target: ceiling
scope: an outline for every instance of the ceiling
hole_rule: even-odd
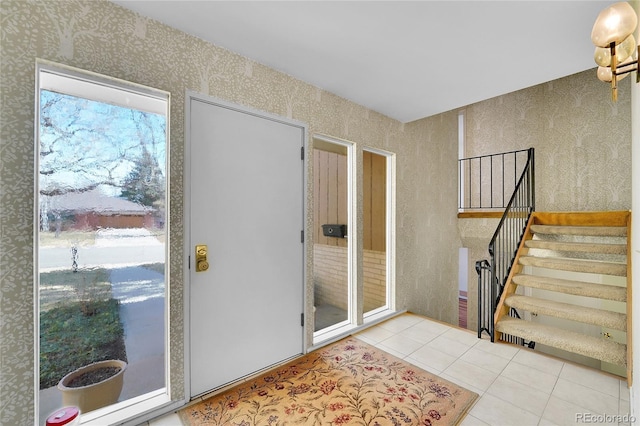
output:
[[[601,9],[615,2],[589,0],[509,1],[221,1],[111,0],[115,3],[237,53],[403,122],[409,122],[596,67],[590,37],[592,25]]]

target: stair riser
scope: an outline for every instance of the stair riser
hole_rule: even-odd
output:
[[[626,227],[582,227],[543,225],[532,225],[531,230],[533,234],[552,235],[588,236],[607,237],[627,237],[627,231]]]
[[[496,325],[496,330],[503,333],[519,337],[529,341],[533,341],[570,352],[622,366],[626,366],[626,345],[621,344],[611,341],[556,329],[538,324],[506,317]]]
[[[550,250],[558,252],[592,253],[607,255],[626,255],[627,249],[626,245],[616,244],[596,244],[574,243],[562,243],[539,240],[525,240],[525,247],[543,250]]]
[[[556,270],[561,270],[569,272],[578,272],[605,275],[621,276],[624,277],[627,273],[625,264],[618,264],[574,261],[570,262],[555,261],[548,258],[520,257],[520,264],[524,266],[530,266]]]
[[[531,275],[515,275],[512,281],[519,286],[533,288],[566,294],[587,297],[623,302],[626,302],[626,288],[588,283],[583,282],[555,279],[547,277],[538,277]]]
[[[627,324],[626,315],[615,312],[601,310],[592,308],[582,307],[575,309],[572,305],[523,296],[515,295],[506,299],[505,302],[508,306],[538,315],[544,315],[613,329],[622,331],[626,331]]]

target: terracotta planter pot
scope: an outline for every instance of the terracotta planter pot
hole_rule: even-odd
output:
[[[107,360],[90,364],[80,368],[68,374],[61,379],[57,386],[62,393],[63,399],[63,406],[77,406],[83,414],[84,413],[109,405],[116,403],[122,390],[123,384],[123,378],[127,363],[120,360]],[[121,370],[116,374],[98,383],[80,387],[68,387],[68,384],[77,377],[87,372],[104,367],[119,367]]]

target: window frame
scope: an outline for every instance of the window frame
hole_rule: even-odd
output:
[[[340,338],[358,331],[366,327],[390,318],[398,314],[396,310],[395,267],[396,262],[395,258],[396,244],[395,240],[396,208],[396,154],[382,149],[367,147],[357,150],[357,146],[354,142],[320,134],[313,134],[311,138],[348,147],[348,177],[349,187],[348,191],[349,219],[348,227],[350,239],[348,246],[350,287],[349,294],[350,313],[347,320],[313,333],[313,344],[308,350],[314,350]],[[362,151],[367,151],[385,157],[386,163],[386,192],[385,197],[386,219],[386,304],[368,312],[363,312],[363,306],[358,305],[359,293],[363,290],[359,278],[362,274],[362,263],[358,261],[358,254],[362,251],[361,242],[362,229],[356,213],[359,209],[357,193],[362,193],[361,182],[357,184],[359,168],[357,155],[362,166]]]
[[[320,134],[313,134],[312,140],[317,140],[323,143],[332,144],[346,149],[347,155],[347,232],[348,236],[347,251],[347,304],[348,308],[347,319],[319,330],[313,332],[313,343],[316,344],[326,341],[351,329],[357,322],[357,295],[356,291],[357,275],[356,258],[357,260],[357,220],[355,212],[357,211],[355,174],[356,169],[355,156],[355,145],[353,142]]]
[[[396,154],[391,152],[380,149],[368,147],[364,147],[363,150],[384,157],[386,164],[386,191],[385,198],[386,220],[385,224],[386,250],[386,304],[382,306],[367,312],[363,312],[363,320],[364,324],[369,324],[377,321],[396,311],[395,290],[395,253],[396,245],[395,241],[396,205],[396,192],[395,188],[396,184],[395,178],[396,174]]]
[[[36,59],[35,75],[34,124],[34,170],[33,225],[34,333],[34,403],[35,419],[40,419],[40,391],[39,387],[40,365],[40,311],[39,230],[40,224],[39,209],[40,131],[40,90],[51,90],[52,85],[59,88],[58,92],[145,111],[164,114],[166,118],[165,143],[165,213],[167,218],[164,231],[166,243],[164,249],[165,296],[164,329],[165,361],[165,386],[155,390],[82,415],[81,423],[90,425],[130,423],[135,419],[135,423],[146,420],[184,405],[186,400],[175,400],[171,399],[170,372],[169,306],[170,270],[170,224],[168,219],[170,210],[169,192],[170,182],[170,118],[171,96],[168,92],[119,79],[41,59]],[[108,93],[112,88],[127,94],[126,103],[110,101]],[[89,86],[98,90],[89,94],[85,90]],[[78,90],[78,86],[86,88]],[[71,82],[71,86],[64,85]]]

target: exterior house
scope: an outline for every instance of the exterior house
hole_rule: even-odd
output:
[[[354,142],[360,154],[364,146],[386,150],[397,154],[396,299],[396,307],[453,324],[458,324],[458,249],[470,248],[469,261],[485,257],[485,246],[496,225],[492,219],[457,219],[457,134],[459,113],[465,113],[469,156],[536,147],[538,210],[633,210],[634,222],[640,223],[640,88],[628,79],[622,82],[618,102],[612,104],[608,85],[600,83],[591,70],[410,123],[401,123],[241,56],[151,20],[106,1],[33,2],[10,0],[2,2],[0,86],[3,96],[0,124],[2,163],[0,170],[0,317],[0,393],[2,419],[9,424],[33,424],[35,412],[34,293],[33,251],[34,247],[34,106],[34,68],[37,57],[165,90],[171,93],[170,188],[171,209],[167,220],[172,246],[170,252],[170,366],[169,380],[174,401],[184,399],[184,270],[182,221],[185,186],[183,179],[185,90],[196,91],[308,123],[311,133],[322,133]],[[634,341],[640,342],[640,315],[634,315]],[[469,319],[474,318],[474,298],[469,299]],[[634,391],[631,399],[640,407],[640,392]],[[638,231],[634,231],[633,246],[640,246]],[[640,365],[640,351],[635,351],[635,366]],[[634,306],[640,306],[640,291],[636,292]],[[634,388],[640,387],[636,366]],[[635,284],[640,286],[640,274],[635,273]],[[638,251],[634,249],[636,264],[640,262]],[[310,281],[307,294],[313,294]]]
[[[52,196],[44,196],[43,203],[47,211],[41,211],[41,218],[45,215],[53,219],[49,219],[48,229],[54,231],[64,230],[66,228],[80,230],[97,230],[103,228],[150,228],[154,225],[152,209],[122,198],[107,195],[97,189],[84,192],[70,192],[62,195]]]

